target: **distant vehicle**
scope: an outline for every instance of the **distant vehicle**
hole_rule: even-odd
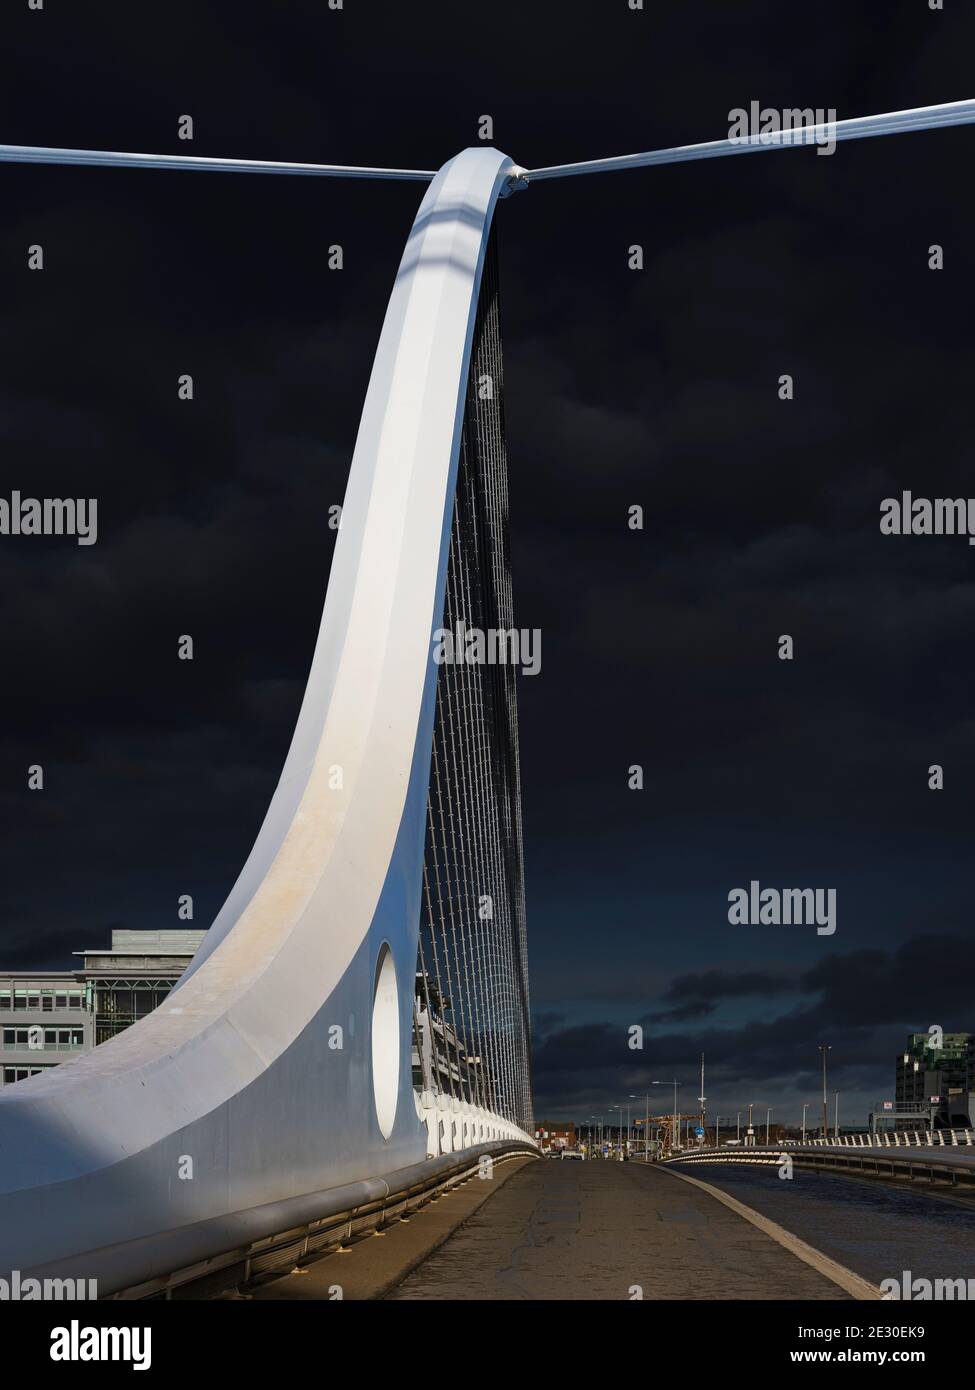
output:
[[[573,1159],[584,1160],[586,1155],[581,1150],[567,1148],[562,1150],[562,1159]]]
[[[737,1138],[732,1139],[726,1139],[721,1141],[722,1144],[731,1146],[740,1144],[741,1140]]]

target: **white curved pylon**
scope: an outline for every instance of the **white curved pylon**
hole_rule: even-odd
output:
[[[314,658],[295,734],[276,792],[245,867],[180,986],[155,1013],[83,1057],[0,1092],[0,1271],[15,1268],[101,1276],[103,1294],[200,1258],[203,1225],[230,1249],[241,1232],[257,1235],[253,1209],[394,1172],[426,1157],[429,1145],[413,1097],[410,1048],[425,820],[436,683],[430,633],[440,624],[450,523],[478,289],[493,210],[514,166],[495,149],[462,151],[437,174],[421,204],[397,273],[367,390]],[[468,1110],[450,1126],[450,1139],[527,1138],[511,1123]],[[374,1079],[373,1066],[394,1070]]]

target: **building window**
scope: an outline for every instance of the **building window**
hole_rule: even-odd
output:
[[[15,1067],[3,1067],[3,1080],[5,1085],[24,1080],[46,1069],[44,1066],[34,1067],[28,1067],[19,1066]]]
[[[44,1050],[60,1050],[84,1047],[84,1030],[79,1028],[73,1029],[51,1029],[37,1030],[35,1036],[37,1042],[34,1047],[38,1050],[42,1037]],[[31,1049],[31,1030],[26,1028],[3,1028],[3,1048],[23,1048]]]

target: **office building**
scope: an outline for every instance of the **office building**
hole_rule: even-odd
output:
[[[907,1047],[896,1059],[896,1110],[901,1117],[896,1122],[898,1128],[911,1129],[911,1121],[902,1117],[914,1111],[927,1122],[932,1116],[935,1126],[968,1127],[968,1101],[971,1033],[963,1032],[941,1034],[941,1047],[933,1046],[931,1033],[921,1032],[908,1035]]]
[[[62,1064],[124,1030],[163,1001],[185,969],[204,936],[203,930],[140,930],[120,929],[111,931],[111,946],[75,952],[81,961],[75,970],[0,972],[0,1085],[13,1084],[51,1066]]]

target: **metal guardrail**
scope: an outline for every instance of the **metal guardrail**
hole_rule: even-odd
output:
[[[281,1213],[275,1220],[268,1211],[263,1218],[275,1231],[245,1243],[235,1242],[196,1262],[107,1294],[106,1301],[177,1299],[209,1299],[246,1283],[260,1275],[290,1268],[308,1258],[339,1250],[390,1224],[446,1191],[479,1176],[485,1156],[497,1164],[519,1157],[538,1157],[538,1150],[522,1142],[490,1141],[460,1153],[413,1165],[381,1179],[373,1179],[272,1206]],[[287,1207],[302,1208],[317,1202],[318,1214],[288,1225],[284,1219]],[[234,1220],[250,1223],[262,1220],[263,1208],[220,1223],[229,1231]],[[98,1252],[100,1263],[104,1263],[106,1252]]]
[[[776,1149],[802,1147],[896,1148],[919,1147],[975,1147],[975,1128],[935,1129],[922,1128],[917,1130],[893,1131],[879,1131],[875,1133],[844,1135],[834,1138],[781,1139],[774,1144],[755,1144],[752,1149]],[[750,1151],[747,1146],[723,1142],[716,1151],[713,1146],[689,1148],[677,1151],[687,1157],[702,1153],[746,1153]]]
[[[831,1140],[819,1138],[805,1141],[806,1145],[861,1148],[932,1147],[975,1147],[975,1129],[922,1129],[903,1131],[879,1131],[874,1134],[840,1136]],[[798,1141],[784,1141],[789,1145]]]
[[[844,1172],[850,1175],[919,1182],[975,1192],[975,1152],[967,1154],[963,1151],[972,1144],[917,1145],[907,1144],[827,1144],[822,1141],[813,1141],[805,1145],[787,1142],[779,1145],[689,1151],[671,1155],[665,1163],[729,1163],[777,1166],[786,1158],[799,1167],[822,1171]]]

